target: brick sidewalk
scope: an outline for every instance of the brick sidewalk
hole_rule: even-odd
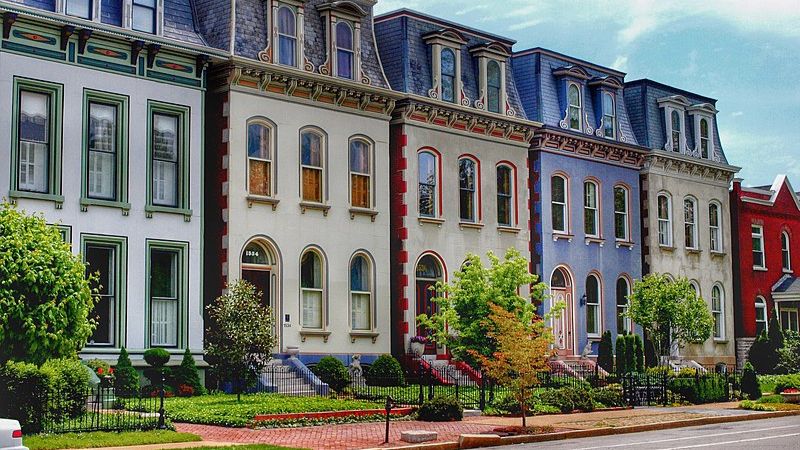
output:
[[[260,429],[232,428],[204,425],[175,423],[176,431],[196,434],[209,441],[240,443],[261,443],[319,450],[358,449],[382,446],[385,430],[385,423],[365,423],[294,428]],[[401,431],[419,429],[439,432],[439,441],[448,441],[457,440],[459,435],[465,433],[480,433],[493,430],[496,425],[461,422],[449,422],[439,423],[408,421],[397,421],[390,424],[390,446],[406,444],[399,440]]]

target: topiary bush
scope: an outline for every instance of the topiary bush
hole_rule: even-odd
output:
[[[749,361],[744,364],[741,382],[741,391],[748,396],[748,399],[755,400],[759,399],[762,395],[760,384],[755,371],[751,363]]]
[[[598,353],[597,364],[607,372],[613,372],[613,347],[611,333],[608,329],[607,331],[603,333],[598,349]]]
[[[418,419],[422,421],[435,422],[460,421],[463,417],[463,407],[455,398],[442,396],[435,396],[434,398],[423,403],[417,412]]]
[[[332,389],[337,392],[340,392],[349,385],[351,381],[349,373],[347,369],[341,361],[332,356],[324,356],[317,364],[311,368],[312,372]]]
[[[147,363],[149,365],[154,368],[161,368],[169,362],[170,358],[169,352],[162,348],[150,348],[144,352],[144,359]]]
[[[399,362],[392,355],[380,355],[373,363],[365,373],[366,383],[372,386],[401,386],[405,384],[405,379],[403,370]]]
[[[617,375],[623,375],[629,372],[627,365],[626,355],[627,353],[626,345],[627,343],[624,335],[618,335],[616,339],[615,348],[615,367]]]
[[[198,371],[193,357],[188,347],[185,351],[181,365],[173,370],[173,384],[180,396],[205,395],[205,387],[201,384]],[[187,387],[191,388],[191,390],[185,388]]]
[[[139,391],[140,387],[140,377],[138,371],[133,367],[128,353],[124,347],[122,347],[115,368],[115,378],[114,383],[115,391],[115,395],[119,397],[128,397],[136,395]]]

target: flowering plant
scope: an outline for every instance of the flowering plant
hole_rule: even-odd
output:
[[[791,394],[796,394],[800,393],[800,389],[794,388],[790,388],[783,390],[782,393]]]
[[[417,335],[419,336],[415,336],[410,339],[410,343],[415,343],[428,344],[431,340],[427,337],[425,336],[421,336]]]

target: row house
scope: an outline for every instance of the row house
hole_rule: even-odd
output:
[[[177,358],[187,347],[202,364],[203,343],[202,264],[203,113],[206,84],[206,63],[225,54],[208,48],[193,28],[192,9],[189,0],[106,0],[94,2],[83,0],[4,0],[0,2],[3,30],[0,52],[0,196],[29,213],[39,213],[61,230],[64,238],[99,277],[99,300],[91,314],[99,324],[80,356],[116,360],[120,347],[127,347],[135,365],[143,365],[142,352],[149,347],[164,347]]]
[[[734,180],[730,198],[733,233],[733,272],[734,276],[736,349],[739,362],[746,360],[748,351],[757,336],[768,329],[770,319],[775,316],[783,329],[798,332],[798,311],[800,307],[800,284],[794,274],[794,269],[797,265],[794,260],[800,251],[797,241],[800,237],[800,199],[786,176],[777,176],[771,186],[743,187],[741,178]]]
[[[564,360],[586,354],[596,355],[600,338],[607,329],[614,335],[634,332],[634,326],[624,315],[634,280],[641,278],[641,238],[639,216],[639,173],[646,150],[638,145],[630,125],[623,95],[623,73],[544,49],[536,48],[515,53],[513,60],[515,77],[523,105],[529,118],[543,123],[535,130],[530,149],[529,175],[531,182],[531,260],[536,273],[550,286],[549,298],[540,311],[545,314],[557,301],[566,304],[565,312],[552,323],[557,352]]]
[[[410,10],[399,10],[375,18],[375,31],[381,60],[391,88],[402,93],[393,114],[389,137],[391,208],[391,253],[393,349],[394,354],[406,354],[410,337],[428,332],[416,325],[416,316],[435,312],[432,286],[439,281],[450,281],[462,265],[467,252],[484,256],[488,250],[502,256],[511,247],[526,255],[529,243],[527,172],[527,150],[534,123],[526,120],[512,72],[512,40]],[[430,345],[426,350],[427,357],[444,356],[447,350]]]
[[[206,192],[205,292],[208,303],[223,292],[227,283],[240,279],[251,281],[262,293],[262,302],[273,309],[278,343],[274,352],[282,354],[303,350],[299,359],[309,364],[330,353],[345,359],[359,353],[365,363],[390,350],[390,204],[389,121],[396,103],[380,64],[372,30],[372,1],[280,0],[238,0],[232,12],[230,2],[196,0],[201,31],[211,46],[231,52],[228,60],[215,66],[210,74],[206,111]]]
[[[706,301],[714,319],[713,335],[705,343],[670,349],[672,356],[696,361],[702,364],[735,363],[733,309],[732,239],[731,235],[729,189],[733,176],[739,169],[729,164],[722,149],[717,126],[715,100],[649,80],[644,79],[626,83],[624,90],[625,100],[635,135],[639,143],[649,148],[640,177],[641,213],[643,240],[643,273],[661,273],[688,278],[697,294]]]

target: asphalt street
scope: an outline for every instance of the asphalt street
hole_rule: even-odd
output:
[[[521,444],[494,448],[509,450],[547,449],[591,450],[612,449],[637,449],[660,450],[697,449],[754,450],[769,449],[800,449],[800,415],[782,418],[748,421],[639,433],[624,434],[592,438],[586,438],[531,444]]]

